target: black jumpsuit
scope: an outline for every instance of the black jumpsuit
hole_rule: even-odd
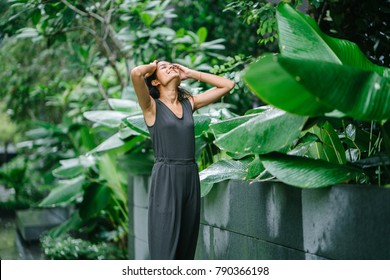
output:
[[[183,115],[180,119],[160,100],[156,99],[156,119],[153,126],[148,126],[153,145],[155,160],[151,178],[151,187],[149,197],[149,207],[148,236],[150,255],[151,259],[193,259],[195,252],[198,237],[200,213],[200,189],[198,168],[194,158],[195,150],[194,124],[191,104],[187,98],[181,102]]]

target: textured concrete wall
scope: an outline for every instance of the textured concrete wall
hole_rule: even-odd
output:
[[[305,251],[314,254],[333,259],[390,259],[390,189],[371,186],[339,186],[317,190],[303,190],[302,195],[303,231]]]
[[[129,238],[128,242],[129,256],[130,259],[149,259],[147,227],[148,215],[147,217],[148,209],[148,194],[150,183],[150,177],[146,176],[138,176],[134,177],[129,177],[128,184],[128,189],[129,197],[128,201],[129,215]]]
[[[212,190],[202,201],[202,210],[200,240],[198,247],[197,258],[202,259],[304,259],[303,245],[302,224],[301,189],[289,187],[281,183],[250,184],[242,181],[225,181],[214,186]]]
[[[208,195],[202,199],[201,224],[196,255],[196,259],[390,259],[390,198],[390,189],[363,186],[338,186],[317,190],[303,190],[276,182],[252,183],[231,180],[216,184]],[[129,177],[129,259],[149,259],[147,241],[147,217],[149,177]]]

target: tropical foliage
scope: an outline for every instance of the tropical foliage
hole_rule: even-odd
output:
[[[172,60],[192,68],[225,76],[236,81],[236,88],[220,102],[195,112],[196,156],[201,171],[202,195],[207,195],[214,183],[228,179],[241,179],[255,181],[278,179],[291,185],[306,188],[323,187],[342,182],[358,182],[382,185],[390,182],[384,150],[390,152],[389,93],[389,74],[385,39],[378,30],[358,47],[353,43],[333,37],[352,38],[353,31],[346,29],[341,23],[347,16],[340,9],[344,4],[339,1],[312,0],[302,5],[302,1],[205,1],[154,0],[88,1],[64,0],[56,1],[11,0],[0,2],[0,72],[2,105],[0,116],[4,123],[0,140],[5,145],[16,143],[17,157],[0,168],[1,183],[14,190],[20,207],[70,207],[72,214],[66,222],[48,233],[42,240],[48,258],[106,258],[112,253],[119,258],[125,257],[128,215],[126,192],[128,176],[150,173],[153,163],[150,138],[141,114],[128,73],[134,65],[160,59]],[[191,89],[194,94],[207,89],[207,85],[194,81],[185,81],[184,86]],[[358,34],[364,34],[367,19],[356,16]],[[316,22],[296,10],[304,7],[315,17]],[[371,20],[376,24],[384,17],[381,13]],[[80,246],[81,252],[72,251],[71,246]],[[112,243],[119,249],[112,252]],[[97,250],[96,254],[89,252],[90,248]]]
[[[238,173],[244,178],[250,179],[253,173],[258,176],[254,180],[269,180],[267,173],[290,185],[306,188],[317,188],[351,180],[360,181],[368,181],[361,168],[349,166],[351,162],[356,162],[367,149],[367,145],[361,149],[356,145],[351,145],[350,140],[362,142],[366,133],[360,130],[361,138],[357,140],[355,122],[360,121],[378,121],[384,135],[388,134],[385,124],[390,115],[390,94],[389,69],[372,64],[352,42],[333,38],[322,33],[313,20],[297,11],[287,4],[281,2],[277,9],[280,54],[266,54],[247,68],[243,78],[250,89],[262,100],[285,111],[270,108],[257,114],[238,117],[211,125],[216,138],[215,143],[220,149],[228,152],[232,158],[242,161],[241,165],[229,161],[230,176],[235,179]],[[203,181],[203,195],[208,193],[211,183],[226,179],[226,162],[220,162],[201,172]],[[379,154],[382,141],[388,142],[381,134],[375,135],[371,132],[369,145],[376,143]],[[345,126],[342,132],[345,142],[338,134],[330,122]],[[253,162],[245,165],[249,157],[253,158]],[[352,138],[347,128],[354,130]],[[357,152],[358,156],[351,155]]]
[[[17,143],[18,158],[1,168],[2,180],[7,187],[15,189],[16,199],[31,198],[23,207],[29,206],[52,207],[68,207],[75,210],[66,222],[49,233],[50,238],[61,240],[69,234],[76,238],[80,237],[98,242],[104,241],[114,243],[124,252],[127,248],[128,217],[127,210],[127,176],[137,174],[149,174],[153,163],[153,156],[150,143],[128,74],[133,65],[149,62],[157,58],[176,61],[192,68],[207,71],[211,69],[212,65],[225,63],[226,59],[223,54],[225,39],[219,38],[209,39],[208,28],[201,26],[191,30],[174,26],[171,22],[178,17],[172,6],[175,1],[110,1],[106,2],[86,1],[70,1],[44,2],[18,0],[2,3],[2,15],[1,52],[2,64],[0,74],[3,86],[0,92],[9,116],[16,121],[23,139]],[[209,165],[217,151],[212,142],[212,134],[202,133],[212,118],[206,112],[195,118],[200,125],[197,129],[200,163],[203,167]],[[224,114],[235,115],[224,111],[222,106],[213,110],[213,118],[222,118]],[[187,82],[186,86],[194,88],[194,94],[205,86],[196,82],[191,84]],[[11,137],[14,130],[6,130]],[[137,125],[128,125],[135,120]]]

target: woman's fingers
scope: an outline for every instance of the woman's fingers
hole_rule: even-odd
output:
[[[173,66],[181,71],[185,72],[187,72],[185,71],[189,69],[179,64],[172,64]]]

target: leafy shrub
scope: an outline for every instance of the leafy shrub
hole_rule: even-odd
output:
[[[121,250],[116,246],[105,242],[97,243],[96,244],[89,241],[73,237],[69,235],[63,235],[57,238],[54,238],[48,235],[44,235],[41,239],[41,244],[44,254],[47,259],[58,260],[111,260],[126,259],[126,252]]]

